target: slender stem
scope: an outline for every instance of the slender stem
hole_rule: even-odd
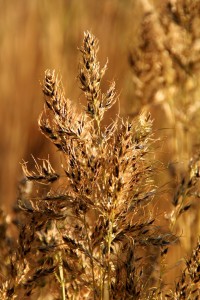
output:
[[[65,281],[63,269],[62,255],[60,251],[58,254],[59,266],[59,272],[60,280],[61,288],[62,296],[62,300],[66,300],[65,287]]]
[[[86,232],[86,237],[88,245],[90,256],[90,260],[92,271],[92,275],[93,285],[94,295],[93,299],[96,300],[95,285],[94,267],[94,264],[92,256],[92,249],[89,236],[88,233],[87,222],[86,224],[85,214],[84,217],[84,224]]]
[[[108,263],[107,265],[108,269],[107,274],[108,274],[107,289],[107,293],[108,294],[104,295],[104,300],[109,300],[110,296],[111,280],[111,267],[110,263],[111,249],[112,238],[113,230],[114,214],[113,207],[111,214],[109,218],[109,226],[107,240],[108,251],[107,254]]]

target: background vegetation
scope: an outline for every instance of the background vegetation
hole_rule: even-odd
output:
[[[21,1],[16,2],[1,1],[0,21],[1,43],[0,59],[1,63],[0,86],[1,90],[0,109],[1,114],[0,177],[0,202],[6,214],[2,214],[2,238],[11,236],[14,229],[6,234],[6,229],[9,224],[14,213],[13,208],[16,202],[18,185],[20,180],[20,192],[23,187],[23,175],[19,162],[29,161],[29,170],[33,169],[35,163],[31,156],[45,158],[49,157],[54,168],[60,164],[60,157],[51,144],[40,134],[36,121],[43,108],[42,94],[40,85],[46,69],[56,69],[61,76],[66,95],[73,103],[85,105],[87,100],[80,89],[81,85],[77,79],[80,57],[77,47],[81,47],[84,31],[89,29],[98,38],[100,46],[98,57],[102,66],[109,60],[108,69],[102,82],[102,90],[106,90],[107,84],[114,78],[119,96],[119,100],[106,115],[103,124],[109,124],[109,120],[117,114],[135,121],[142,111],[152,116],[154,138],[159,140],[153,151],[153,159],[156,163],[156,171],[151,175],[155,185],[158,189],[150,209],[156,218],[156,224],[160,226],[160,234],[170,234],[172,245],[167,249],[159,246],[159,253],[150,242],[147,249],[141,249],[142,256],[148,255],[147,263],[152,267],[149,271],[152,279],[148,286],[152,292],[155,286],[160,288],[150,295],[157,299],[165,289],[167,297],[174,299],[194,299],[198,297],[199,279],[199,251],[198,238],[200,230],[198,179],[200,175],[199,170],[199,90],[200,34],[199,30],[200,0],[159,1],[141,0],[133,1],[108,0],[95,2],[90,0],[78,1]],[[54,264],[49,263],[49,274],[54,273]],[[185,271],[184,258],[190,257]],[[136,290],[133,300],[145,295],[139,295]],[[1,260],[9,256],[8,252],[2,254]],[[1,274],[7,274],[3,266]],[[194,290],[186,290],[190,284]],[[4,286],[3,292],[10,290]],[[9,249],[10,245],[1,245]],[[71,241],[65,239],[65,244]],[[150,255],[144,254],[146,250]],[[171,295],[168,291],[173,291]]]

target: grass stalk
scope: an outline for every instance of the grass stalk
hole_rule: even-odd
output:
[[[89,236],[88,231],[88,227],[86,221],[85,214],[84,216],[84,225],[86,234],[86,238],[88,246],[90,257],[89,255],[90,259],[91,269],[92,274],[93,288],[93,299],[96,300],[96,295],[95,280],[94,269],[94,265],[93,256],[92,249]]]
[[[65,284],[65,280],[63,267],[62,254],[60,251],[58,254],[58,260],[59,266],[58,264],[59,270],[59,281],[61,286],[61,290],[62,300],[66,300]]]

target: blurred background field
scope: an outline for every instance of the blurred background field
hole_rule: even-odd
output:
[[[195,162],[195,172],[199,172],[198,166],[199,130],[199,76],[200,46],[199,1],[119,0],[104,0],[100,1],[86,0],[65,0],[49,1],[45,0],[15,1],[6,1],[0,0],[0,63],[1,67],[0,80],[0,133],[1,137],[0,150],[0,203],[8,212],[12,211],[12,207],[16,200],[18,183],[23,177],[20,163],[23,159],[32,162],[31,153],[36,157],[45,158],[49,155],[51,161],[55,160],[56,166],[55,150],[39,131],[37,123],[37,119],[43,108],[43,97],[40,84],[43,80],[45,69],[54,69],[62,75],[66,96],[77,103],[81,103],[82,96],[77,79],[77,72],[80,55],[78,49],[82,41],[84,31],[89,30],[99,39],[100,50],[99,55],[102,65],[109,61],[106,77],[107,81],[115,80],[117,90],[119,94],[119,102],[113,111],[113,115],[119,113],[124,116],[134,117],[140,110],[150,111],[153,117],[156,136],[162,139],[156,157],[165,166],[159,176],[155,177],[158,185],[166,185],[167,192],[162,193],[158,201],[158,208],[166,210],[166,216],[173,207],[171,203],[174,198],[178,183],[185,178],[185,182],[190,179],[192,167],[188,174],[188,167],[191,156]],[[186,199],[186,204],[192,203],[191,211],[181,218],[176,230],[183,238],[182,246],[174,250],[180,257],[190,251],[200,231],[198,195],[197,191],[195,196],[187,194],[179,196]],[[173,259],[177,262],[177,257],[174,253]],[[161,217],[161,223],[166,223]]]
[[[23,177],[20,162],[24,160],[30,160],[30,153],[40,158],[52,152],[48,143],[38,130],[37,119],[43,107],[43,98],[40,83],[43,79],[46,68],[54,69],[62,75],[67,97],[76,102],[80,102],[81,93],[76,79],[79,59],[78,45],[80,47],[84,31],[90,30],[98,37],[101,46],[100,57],[103,65],[109,57],[109,69],[107,73],[107,80],[115,79],[117,83],[117,89],[120,94],[125,94],[131,79],[127,56],[132,31],[135,27],[136,1],[120,1],[116,0],[96,1],[87,0],[83,1],[75,0],[41,1],[37,0],[21,1],[0,1],[1,8],[0,13],[0,34],[1,38],[0,59],[1,68],[0,81],[1,96],[0,101],[1,124],[0,165],[0,203],[9,208],[16,198],[17,183]]]

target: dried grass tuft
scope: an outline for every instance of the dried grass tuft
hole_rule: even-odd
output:
[[[199,296],[199,242],[194,250],[173,290],[166,290],[162,272],[169,247],[179,239],[172,233],[159,225],[154,208],[157,189],[153,177],[157,170],[155,160],[155,139],[152,128],[153,124],[150,114],[141,113],[134,119],[122,119],[118,116],[105,127],[104,122],[105,114],[118,99],[114,81],[109,84],[106,91],[102,90],[103,78],[107,68],[107,63],[102,69],[98,60],[98,40],[89,32],[85,32],[82,46],[80,50],[81,56],[78,78],[87,104],[80,112],[65,95],[61,79],[55,72],[47,69],[42,87],[45,105],[38,122],[41,132],[55,146],[61,163],[54,169],[48,159],[38,160],[34,158],[35,170],[29,170],[26,162],[21,164],[26,178],[20,183],[17,211],[18,215],[15,221],[19,233],[17,243],[10,239],[7,231],[8,223],[2,212],[0,227],[1,231],[0,240],[4,242],[2,246],[0,292],[1,299],[40,299],[46,292],[48,299],[100,299],[104,300],[119,299],[162,299],[166,298],[177,299],[191,299]],[[190,199],[197,191],[199,172],[199,157],[191,163],[189,176],[183,178],[173,200],[174,210],[170,218],[173,228],[177,219],[190,208]],[[164,51],[158,43],[157,48]],[[148,13],[148,19],[153,16]]]

